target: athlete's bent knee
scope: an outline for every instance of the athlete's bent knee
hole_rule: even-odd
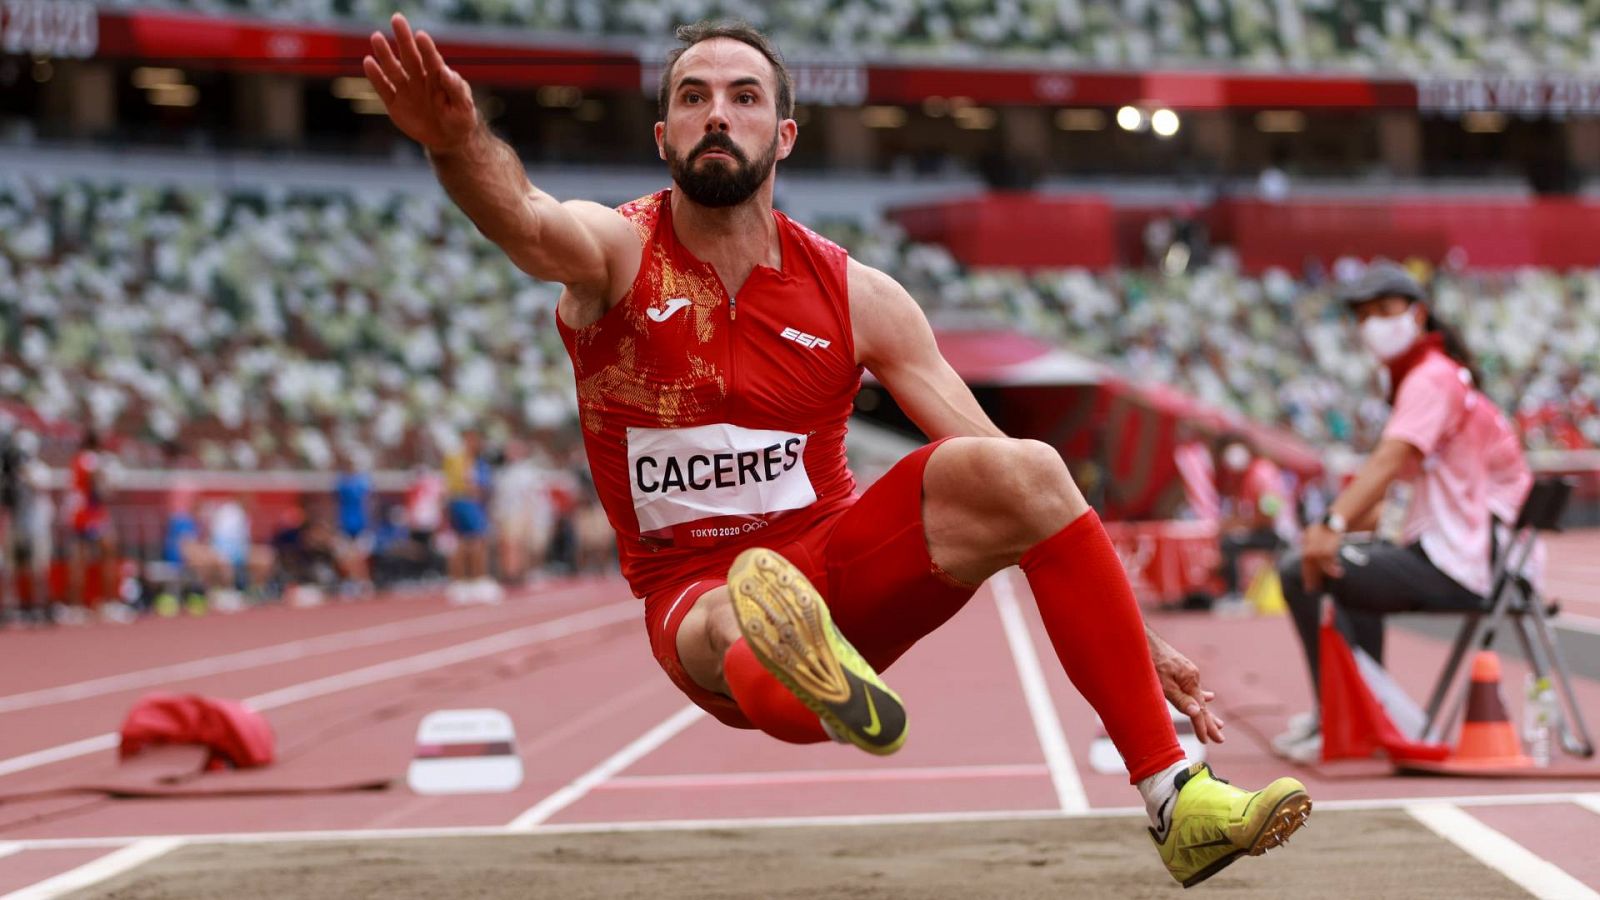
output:
[[[1035,440],[1009,440],[996,455],[1004,472],[997,475],[996,482],[1006,494],[1008,504],[1023,521],[1036,521],[1060,527],[1081,515],[1088,507],[1056,448]]]

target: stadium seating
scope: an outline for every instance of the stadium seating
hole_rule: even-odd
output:
[[[377,24],[398,6],[427,27],[447,24],[512,27],[582,36],[635,37],[654,43],[667,39],[673,25],[712,16],[737,16],[782,35],[789,55],[831,50],[872,55],[895,53],[953,59],[1043,56],[1060,65],[1145,66],[1205,62],[1264,69],[1300,68],[1446,72],[1482,70],[1517,72],[1592,70],[1600,7],[1590,3],[1525,0],[1415,0],[1279,3],[1268,0],[1203,0],[1193,3],[1157,3],[1146,0],[1002,0],[994,3],[965,0],[702,0],[430,0],[397,3],[387,0],[112,0],[104,6],[173,8],[292,21],[356,21]]]
[[[524,277],[437,193],[313,194],[281,191],[234,192],[0,179],[0,297],[18,297],[16,305],[0,304],[0,389],[48,417],[91,421],[150,448],[175,447],[193,463],[215,468],[332,467],[340,454],[398,467],[413,464],[431,432],[488,420],[516,430],[569,425],[575,409],[570,371],[552,320],[557,290]],[[1173,275],[1151,270],[1038,272],[966,271],[941,247],[911,243],[894,226],[839,225],[825,229],[863,261],[897,275],[942,325],[999,324],[1047,337],[1088,356],[1105,359],[1133,380],[1166,382],[1211,404],[1289,426],[1312,443],[1369,447],[1386,415],[1370,364],[1327,289],[1327,275],[1245,277],[1221,249],[1206,266]],[[1445,273],[1436,278],[1437,308],[1479,354],[1490,395],[1517,415],[1530,449],[1600,446],[1600,270],[1557,272],[1529,269],[1503,274]]]
[[[1230,252],[1216,251],[1210,264],[1179,274],[1127,269],[1100,276],[1081,269],[1025,274],[999,271],[967,272],[941,247],[909,243],[892,225],[869,229],[841,226],[829,232],[862,260],[898,275],[938,324],[1004,323],[1053,338],[1085,355],[1105,359],[1136,381],[1170,384],[1211,404],[1288,426],[1315,444],[1371,447],[1389,411],[1374,380],[1375,368],[1329,290],[1334,273],[1314,272],[1297,279],[1281,269],[1254,279],[1240,274]],[[1528,268],[1502,273],[1440,272],[1434,280],[1436,311],[1459,330],[1478,358],[1488,394],[1518,419],[1528,449],[1571,449],[1600,446],[1600,373],[1600,270],[1554,271]],[[1333,266],[1335,272],[1357,263],[1343,259]]]
[[[195,463],[216,468],[331,467],[339,453],[354,453],[381,465],[411,463],[434,428],[455,429],[489,417],[525,426],[565,424],[573,406],[570,374],[552,320],[556,290],[522,276],[441,197],[221,193],[68,183],[53,185],[0,180],[0,297],[21,297],[17,306],[0,306],[7,351],[0,359],[0,389],[48,417],[75,420],[86,414],[96,425],[152,448],[175,447]]]

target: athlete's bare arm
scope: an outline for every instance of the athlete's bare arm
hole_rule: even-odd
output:
[[[641,245],[631,225],[617,211],[589,201],[560,202],[531,184],[516,153],[480,122],[470,88],[465,79],[447,65],[427,33],[413,33],[403,14],[393,15],[394,46],[379,32],[371,36],[373,54],[364,59],[364,70],[398,129],[425,147],[438,178],[451,198],[489,239],[501,247],[519,268],[538,279],[563,283],[576,306],[579,322],[567,315],[569,325],[582,325],[597,318],[629,288],[640,264]]]
[[[983,411],[971,391],[940,353],[925,315],[907,291],[893,277],[850,258],[848,272],[851,317],[858,362],[872,372],[911,419],[931,439],[955,436],[1005,436]]]

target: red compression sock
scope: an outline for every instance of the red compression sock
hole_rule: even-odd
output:
[[[817,715],[808,708],[759,662],[744,639],[740,638],[726,651],[723,663],[725,680],[734,699],[750,722],[765,733],[789,743],[804,744],[823,742],[830,740]]]
[[[1108,733],[1126,763],[1133,784],[1184,759],[1149,652],[1142,617],[1124,569],[1096,512],[1092,509],[1060,531],[1028,550],[1020,560],[1052,644],[1070,680],[1101,717]]]

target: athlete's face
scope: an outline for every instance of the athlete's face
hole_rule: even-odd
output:
[[[654,126],[659,150],[676,184],[691,201],[707,207],[731,207],[747,200],[771,178],[777,160],[786,158],[792,150],[798,126],[792,119],[778,119],[776,77],[770,62],[755,48],[735,39],[715,38],[696,44],[679,57],[673,69],[667,119]]]

